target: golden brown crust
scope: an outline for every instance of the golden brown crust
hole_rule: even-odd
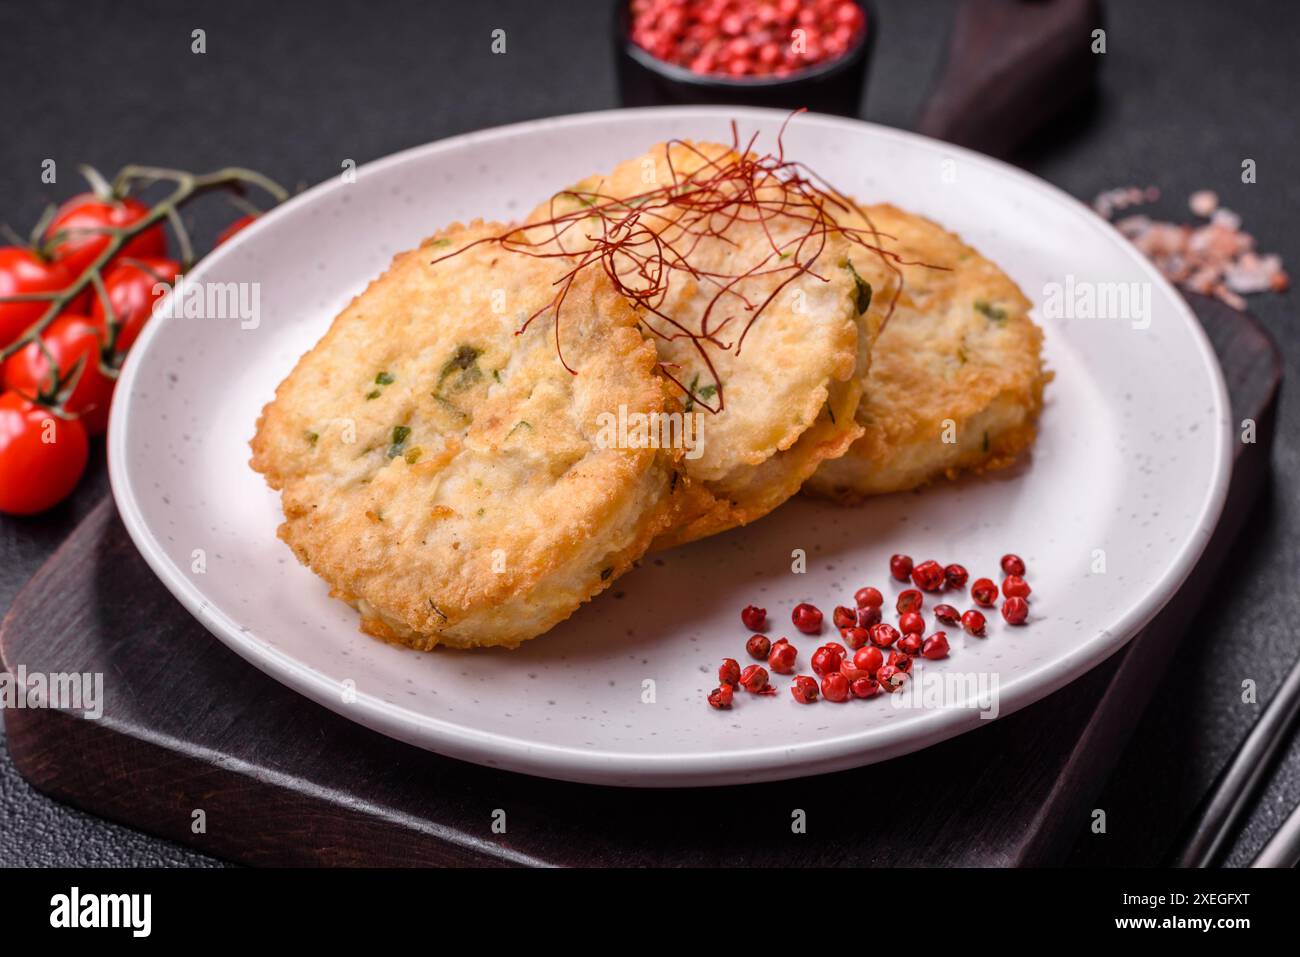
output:
[[[787,452],[772,456],[759,466],[740,472],[724,483],[711,483],[695,498],[684,503],[679,510],[677,520],[654,541],[653,550],[670,548],[747,524],[768,514],[794,495],[824,461],[843,455],[863,430],[852,419],[862,393],[862,379],[855,378],[835,386],[821,416]]]
[[[568,373],[556,353],[554,313],[545,313],[517,336],[521,322],[553,297],[554,263],[505,251],[496,243],[470,244],[500,234],[506,226],[476,223],[452,227],[404,254],[342,312],[323,339],[301,359],[259,419],[251,465],[282,493],[285,520],[279,534],[342,598],[360,609],[365,632],[423,649],[439,643],[463,646],[514,645],[549,629],[627,570],[672,518],[673,451],[626,447],[604,429],[620,410],[651,415],[665,410],[665,392],[654,351],[637,329],[630,308],[598,272],[580,278],[565,302],[559,338]]]
[[[894,314],[876,341],[864,397],[856,417],[864,432],[843,457],[824,464],[805,486],[806,491],[849,504],[871,495],[917,487],[940,476],[954,477],[965,470],[984,471],[1009,466],[1034,440],[1045,385],[1052,376],[1042,367],[1042,332],[1028,316],[1031,305],[1013,281],[993,263],[935,223],[885,204],[863,208],[875,228],[892,237],[884,244],[915,264],[902,266],[903,286]],[[868,276],[891,292],[898,287],[883,270]]]
[[[717,414],[704,414],[702,454],[681,462],[690,484],[680,504],[681,525],[657,539],[655,548],[669,547],[759,519],[796,493],[822,460],[842,453],[861,431],[849,413],[857,403],[879,317],[878,308],[860,316],[854,306],[857,289],[851,265],[869,256],[832,231],[809,271],[781,288],[785,275],[758,273],[735,288],[754,304],[776,295],[750,327],[741,350],[707,347],[715,370],[710,372],[690,338],[652,336],[661,358],[679,382],[715,394],[714,372],[724,388],[725,408]],[[538,207],[525,222],[535,224],[590,204],[592,194],[626,200],[663,185],[710,174],[710,164],[728,164],[738,156],[725,146],[709,143],[662,144],[602,175],[591,176]],[[690,265],[703,275],[739,275],[765,261],[773,246],[807,233],[807,222],[793,216],[768,219],[766,226],[753,222],[730,222],[725,240],[709,238],[691,244]],[[659,310],[696,333],[717,289],[678,270]],[[669,244],[680,240],[673,209],[644,218]],[[730,298],[721,308],[736,314],[724,340],[734,343],[747,318]],[[572,251],[586,246],[570,234],[563,242]],[[655,317],[645,316],[647,328],[664,327]],[[710,329],[722,322],[715,311]]]

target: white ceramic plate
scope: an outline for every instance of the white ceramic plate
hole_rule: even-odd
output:
[[[635,786],[705,785],[787,778],[866,764],[920,748],[979,725],[978,690],[993,691],[1003,716],[1055,690],[1115,652],[1170,598],[1198,558],[1219,516],[1230,471],[1230,425],[1225,389],[1212,350],[1185,303],[1112,228],[1066,194],[1008,165],[915,135],[846,119],[803,115],[784,138],[787,155],[808,162],[837,187],[869,201],[890,201],[943,222],[1003,266],[1040,305],[1049,283],[1138,283],[1150,292],[1150,327],[1138,330],[1130,319],[1037,318],[1046,329],[1046,356],[1055,373],[1031,462],[1008,473],[879,499],[855,510],[798,499],[748,528],[653,557],[549,634],[514,651],[413,653],[360,635],[356,617],[278,541],[279,500],[246,465],[256,416],[277,385],[338,312],[396,253],[452,220],[518,217],[553,190],[674,136],[729,140],[732,117],[770,147],[784,113],[730,108],[667,108],[586,114],[498,128],[420,147],[362,167],[354,183],[326,182],[287,203],[201,262],[189,280],[259,284],[260,323],[245,330],[237,319],[154,319],[126,363],[112,415],[109,449],[113,492],[130,535],[161,580],[212,633],[257,667],[327,707],[387,735],[465,760],[554,778]],[[784,689],[776,699],[745,696],[727,713],[704,704],[722,656],[744,659],[741,607],[762,604],[799,646],[803,672],[815,642],[789,630],[790,608],[807,599],[829,611],[867,582],[895,595],[886,560],[895,551],[967,564],[974,576],[1000,577],[996,561],[1005,550],[1025,556],[1034,590],[1031,626],[1011,629],[992,613],[987,639],[966,638],[951,628],[952,657],[920,665],[913,684],[928,697],[798,705]],[[806,574],[791,573],[793,549],[807,552]]]

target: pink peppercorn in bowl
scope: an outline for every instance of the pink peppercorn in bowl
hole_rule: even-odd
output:
[[[875,21],[864,0],[616,0],[615,37],[620,93],[626,106],[721,103],[794,109],[854,116],[859,110]]]

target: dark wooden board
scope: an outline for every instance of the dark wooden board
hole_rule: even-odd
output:
[[[19,769],[38,789],[77,806],[228,859],[255,864],[848,865],[1018,865],[1056,863],[1087,827],[1093,800],[1216,572],[1267,474],[1274,402],[1281,374],[1276,348],[1253,320],[1206,299],[1194,303],[1223,363],[1237,419],[1256,418],[1259,442],[1240,446],[1224,520],[1192,578],[1149,628],[1106,663],[1035,705],[931,749],[871,767],[811,779],[731,788],[643,791],[552,782],[460,763],[386,739],[301,698],[245,663],[205,631],[160,585],[132,546],[109,500],[94,511],[16,599],[0,631],[0,657],[9,671],[104,673],[106,706],[102,720],[87,720],[78,713],[31,709],[6,711],[8,744]],[[807,812],[807,834],[791,833],[793,810]],[[191,832],[195,809],[206,812],[207,833]],[[505,811],[506,834],[492,833],[496,810]]]

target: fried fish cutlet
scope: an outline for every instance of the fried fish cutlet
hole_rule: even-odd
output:
[[[300,559],[331,585],[332,593],[360,610],[364,632],[415,647],[516,645],[551,628],[626,571],[667,524],[673,463],[663,449],[618,447],[602,439],[603,412],[661,413],[667,401],[654,350],[636,328],[636,317],[603,275],[593,271],[574,282],[557,333],[553,312],[543,312],[518,336],[522,323],[554,296],[555,262],[510,254],[485,238],[502,235],[509,227],[477,223],[452,227],[402,255],[337,317],[325,337],[299,361],[258,420],[251,463],[281,495],[285,520],[278,532]]]
[[[854,267],[872,255],[833,230],[808,243],[810,209],[796,205],[775,180],[762,174],[753,177],[752,203],[732,201],[747,184],[743,176],[719,179],[719,171],[732,169],[741,157],[725,145],[689,143],[661,144],[605,174],[589,177],[543,203],[527,218],[533,238],[554,227],[556,218],[584,209],[634,211],[637,226],[653,231],[663,244],[662,260],[685,265],[667,270],[667,285],[652,311],[633,297],[636,310],[689,411],[718,407],[719,390],[725,391],[721,412],[703,414],[701,451],[681,462],[687,481],[676,527],[659,536],[655,548],[670,547],[759,519],[795,494],[822,461],[842,454],[860,433],[851,413],[858,405],[880,313]],[[695,206],[664,196],[665,190],[676,196],[705,192],[709,202],[724,210],[708,218],[697,216]],[[639,264],[617,253],[611,260],[627,287],[638,290]],[[587,249],[590,231],[570,230],[555,241],[568,251]],[[760,221],[753,213],[760,205],[783,210]],[[714,337],[703,345],[710,362],[701,355],[700,339],[708,332]],[[792,277],[791,260],[808,267]]]
[[[938,224],[890,205],[862,207],[866,220],[884,235],[880,244],[910,263],[899,266],[902,283],[895,310],[876,341],[864,396],[855,418],[864,431],[844,456],[822,464],[804,488],[812,493],[851,505],[867,496],[918,487],[944,475],[951,478],[966,470],[982,471],[1009,466],[1033,442],[1045,384],[1052,378],[1041,363],[1042,332],[1029,317],[1030,303],[1004,271]],[[877,263],[865,262],[863,276],[878,285],[881,296],[894,294],[900,281]],[[860,217],[850,216],[854,226],[866,226]]]

